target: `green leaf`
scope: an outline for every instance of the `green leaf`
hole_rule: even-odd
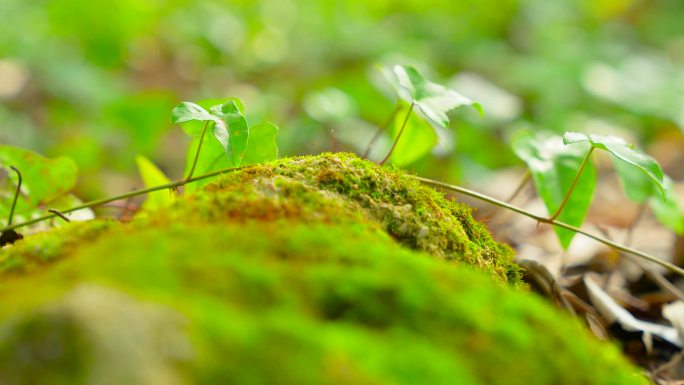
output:
[[[435,146],[438,142],[438,137],[434,129],[426,121],[415,114],[411,114],[403,132],[401,140],[400,139],[389,161],[400,167],[408,165],[428,154]],[[402,102],[401,108],[395,116],[391,126],[391,139],[396,138],[406,117],[409,106]]]
[[[589,142],[593,148],[603,149],[607,151],[616,158],[642,171],[655,185],[663,196],[666,194],[664,186],[664,175],[662,170],[658,163],[651,157],[635,149],[621,138],[613,136],[585,135],[587,134],[572,132],[567,132],[564,136],[564,143],[568,144],[582,142]],[[633,187],[630,185],[624,185],[628,192]],[[634,192],[635,196],[641,194],[641,192]],[[639,189],[644,188],[639,185]]]
[[[214,136],[223,144],[236,167],[241,165],[247,145],[250,133],[248,124],[246,119],[236,103],[232,99],[229,102],[211,107],[211,112],[224,122],[224,126],[214,125]]]
[[[438,84],[427,81],[414,67],[408,66],[395,65],[392,69],[386,68],[381,69],[383,73],[395,90],[399,98],[409,103],[413,103],[422,114],[433,124],[437,126],[446,128],[449,124],[448,112],[464,105],[471,106],[483,114],[482,107],[468,98],[455,91]]]
[[[13,166],[18,168],[22,175],[23,179],[22,187],[15,211],[15,222],[28,219],[39,206],[47,206],[74,188],[77,180],[77,166],[70,158],[64,157],[49,159],[31,151],[9,146],[0,146],[0,168],[5,170],[9,177],[3,183],[0,177],[0,197],[0,221],[4,221],[8,217],[18,181],[14,172],[8,167]]]
[[[193,121],[202,122],[210,122],[216,124],[223,125],[221,119],[213,115],[207,111],[201,106],[197,104],[189,102],[182,102],[172,110],[171,121],[176,124],[180,124]],[[183,125],[184,130],[188,135],[195,136],[201,134],[204,124],[199,125]]]
[[[651,208],[656,218],[660,222],[665,226],[678,233],[684,232],[684,217],[679,205],[672,180],[666,175],[663,176],[663,186],[665,190],[665,197],[662,195],[657,187],[648,176],[639,169],[627,163],[614,159],[613,163],[624,190],[629,199],[639,204],[648,204]]]
[[[151,161],[147,158],[139,154],[136,158],[138,169],[145,186],[149,188],[170,183],[170,179]],[[165,191],[160,191],[149,193],[143,205],[144,209],[152,210],[169,206],[175,199],[175,194],[169,190],[163,190]]]
[[[679,204],[672,180],[666,175],[664,177],[664,185],[666,193],[665,198],[664,198],[659,194],[652,196],[648,201],[655,217],[665,226],[680,235],[684,235],[684,212],[682,212],[682,208]]]
[[[249,140],[243,161],[243,165],[247,165],[261,163],[278,159],[278,148],[276,139],[279,129],[276,125],[269,122],[265,122],[254,126],[250,128],[250,136]]]
[[[512,147],[514,151],[528,166],[533,178],[535,186],[551,216],[559,208],[571,186],[581,165],[589,150],[590,146],[581,144],[571,145],[564,145],[561,137],[555,135],[535,134],[527,129],[516,133],[512,140]],[[564,209],[557,220],[577,227],[581,226],[585,219],[591,204],[596,183],[596,170],[590,160],[586,165]],[[572,231],[554,227],[563,249],[567,249],[575,235]]]
[[[209,122],[214,137],[222,146],[227,155],[237,167],[241,164],[249,137],[249,126],[240,108],[241,102],[234,97],[220,101],[215,99],[204,101],[199,104],[183,102],[172,110],[172,122],[182,124],[184,131],[194,137],[201,135],[205,123]],[[209,113],[203,106],[216,102],[220,103],[209,107]],[[197,122],[204,122],[198,125]]]

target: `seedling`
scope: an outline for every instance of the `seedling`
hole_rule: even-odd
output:
[[[411,152],[411,158],[417,159],[432,149],[439,138],[444,136],[443,132],[449,124],[448,112],[462,106],[471,106],[483,114],[482,107],[477,103],[455,91],[427,80],[414,68],[410,66],[395,65],[390,69],[385,67],[381,70],[399,98],[391,120],[401,112],[406,112],[397,131],[391,147],[380,164],[386,163],[391,157],[397,148],[400,139],[409,125],[414,110],[417,110],[423,124],[416,124],[414,130],[423,131],[420,143],[424,145],[417,146],[416,142],[412,141],[410,147],[401,152]]]
[[[528,164],[531,176],[551,216],[542,217],[510,204],[461,187],[414,176],[420,182],[467,195],[554,226],[564,248],[568,247],[575,234],[582,234],[616,249],[658,264],[684,276],[684,269],[653,256],[580,229],[592,198],[596,182],[596,171],[590,158],[595,149],[605,150],[613,155],[618,174],[623,181],[628,194],[635,201],[649,202],[657,214],[660,209],[662,218],[684,229],[684,219],[671,193],[672,184],[652,158],[635,150],[619,138],[567,133],[564,144],[562,137],[550,135],[537,135],[524,130],[515,136],[512,143],[514,151]],[[159,193],[185,186],[186,191],[195,189],[215,176],[238,170],[247,165],[278,159],[278,150],[275,138],[279,129],[271,123],[263,123],[250,127],[242,111],[241,102],[236,98],[220,101],[208,101],[196,103],[183,102],[172,111],[172,121],[181,124],[185,132],[194,137],[188,152],[185,178],[172,183],[151,161],[139,156],[137,162],[147,188],[83,204],[64,210],[50,210],[50,214],[29,220],[20,224],[9,223],[2,231],[2,237],[7,238],[16,234],[13,229],[47,220],[59,216],[66,220],[65,214],[145,194],[151,194],[147,207],[159,208],[169,204],[173,197]],[[391,148],[382,163],[391,158],[417,159],[431,149],[434,144],[428,138],[435,138],[449,126],[447,112],[460,106],[469,105],[481,111],[480,106],[454,91],[427,81],[412,67],[395,66],[391,71],[385,71],[400,99],[388,123],[394,126],[396,134]],[[42,160],[24,151],[19,159],[30,159],[26,167],[50,176],[53,171],[37,168]],[[407,154],[399,153],[399,139],[408,133],[412,140],[406,147]],[[46,186],[39,184],[30,191],[38,191],[40,198],[51,195],[45,193]],[[24,150],[0,148],[0,160],[9,153]],[[210,127],[216,140],[203,140]]]
[[[592,200],[596,182],[596,171],[590,158],[595,149],[604,150],[611,154],[617,174],[623,182],[623,187],[627,195],[637,203],[650,202],[656,216],[664,224],[675,231],[680,232],[684,231],[684,218],[672,191],[672,184],[656,161],[649,156],[635,149],[621,138],[610,136],[587,135],[579,133],[566,133],[563,138],[554,135],[536,134],[526,130],[516,133],[512,141],[513,149],[520,158],[526,162],[532,174],[535,185],[550,214],[543,222],[551,222],[557,220],[578,227],[583,223]],[[556,231],[563,248],[567,249],[576,232],[557,228]],[[565,210],[566,206],[572,210]]]
[[[243,113],[242,103],[237,97],[221,100],[208,100],[196,103],[184,102],[179,104],[172,112],[171,122],[180,124],[185,132],[193,138],[188,153],[186,171],[186,181],[191,179],[195,172],[206,173],[222,169],[263,162],[278,159],[278,150],[275,138],[279,128],[271,123],[266,122],[250,127]],[[212,128],[213,135],[216,140],[205,141],[204,137],[208,128]],[[186,186],[192,191],[207,182],[202,182]]]

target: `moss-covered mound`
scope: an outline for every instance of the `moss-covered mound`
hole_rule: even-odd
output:
[[[620,384],[641,383],[616,350],[592,340],[575,324],[532,296],[495,285],[488,278],[464,268],[443,263],[402,248],[382,233],[364,226],[308,225],[276,223],[266,224],[187,226],[179,224],[153,229],[121,228],[84,247],[52,268],[0,285],[1,317],[0,336],[0,383],[7,384],[224,384]]]
[[[173,207],[141,217],[132,223],[94,222],[68,225],[52,233],[33,236],[0,251],[0,384],[256,384],[637,384],[643,381],[615,348],[591,339],[577,324],[532,295],[500,284],[515,275],[508,248],[496,244],[482,226],[473,222],[467,210],[397,172],[389,172],[346,154],[315,157],[290,159],[250,168],[222,178],[199,193],[179,200]],[[467,262],[445,264],[444,259]]]
[[[470,207],[446,199],[433,189],[422,185],[399,170],[389,170],[350,154],[339,153],[286,159],[271,163],[252,167],[222,177],[216,182],[206,187],[207,193],[192,195],[178,203],[175,209],[156,214],[157,222],[178,221],[191,217],[200,223],[230,221],[287,219],[308,222],[340,223],[359,222],[372,223],[385,231],[402,245],[428,253],[441,259],[464,262],[490,274],[496,279],[516,285],[520,281],[519,268],[512,262],[513,254],[511,249],[494,241],[484,226],[472,219]]]

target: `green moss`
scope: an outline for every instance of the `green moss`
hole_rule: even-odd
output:
[[[0,315],[0,382],[11,377],[16,384],[39,375],[40,365],[60,372],[55,378],[72,375],[74,385],[95,367],[137,356],[137,369],[169,381],[158,383],[313,384],[618,384],[643,383],[615,349],[593,340],[573,322],[531,295],[492,284],[488,277],[459,266],[446,264],[400,247],[379,230],[363,225],[299,225],[276,223],[188,226],[178,223],[149,229],[120,228],[81,249],[73,256],[39,275],[27,276],[18,286],[0,282],[0,302],[12,304],[17,293],[31,286],[51,294],[18,312],[5,309]],[[44,351],[31,349],[17,355],[27,343],[36,346],[34,324],[40,331],[52,318],[70,320],[67,327],[54,327],[50,348],[64,353],[45,357]],[[88,349],[79,350],[78,362],[89,365],[64,365],[64,355],[71,351],[70,334],[85,338]],[[109,334],[93,333],[93,324],[106,319],[107,328],[125,324],[111,332],[115,340],[138,341],[130,345],[101,341]],[[161,328],[160,313],[177,326],[153,339],[139,336]],[[97,372],[121,381],[120,371]],[[125,384],[154,383],[132,376]],[[102,300],[72,300],[84,297],[83,290]],[[79,315],[103,313],[100,320]],[[172,355],[159,346],[174,346]],[[119,293],[102,297],[102,291]],[[114,302],[126,305],[104,306]],[[91,381],[105,380],[90,376]]]
[[[171,208],[142,215],[127,225],[99,221],[72,224],[51,232],[29,237],[0,252],[0,384],[78,384],[92,383],[159,384],[461,384],[635,384],[643,382],[615,348],[591,339],[577,324],[531,294],[510,288],[520,282],[508,248],[493,241],[482,225],[474,222],[467,207],[450,201],[398,171],[385,169],[346,154],[326,154],[315,157],[292,158],[249,168],[220,178],[201,192],[179,199]]]
[[[112,226],[114,222],[97,220],[85,222],[71,222],[51,231],[30,236],[27,240],[17,242],[14,246],[6,247],[0,254],[0,277],[11,275],[30,273],[48,264],[68,255],[82,243],[92,241],[104,233]]]
[[[391,170],[361,159],[352,154],[341,153],[329,154],[291,158],[252,167],[220,177],[203,191],[178,202],[174,209],[156,214],[156,222],[185,221],[192,217],[197,224],[207,222],[288,219],[296,221],[333,223],[366,222],[383,229],[402,245],[428,253],[443,260],[464,262],[490,274],[497,280],[517,285],[520,281],[519,268],[512,262],[513,254],[510,248],[494,241],[485,226],[473,220],[470,207],[446,199],[434,189],[422,185],[399,170]]]

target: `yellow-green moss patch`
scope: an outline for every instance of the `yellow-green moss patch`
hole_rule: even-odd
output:
[[[0,250],[0,277],[12,274],[22,274],[31,272],[68,255],[82,244],[94,241],[98,237],[107,231],[115,222],[97,220],[85,222],[71,222],[51,231],[36,234]]]
[[[285,159],[262,165],[255,166],[220,177],[201,192],[191,195],[180,201],[172,209],[153,214],[152,222],[191,221],[198,223],[285,219],[303,222],[343,223],[358,222],[370,223],[383,229],[402,245],[425,252],[442,259],[463,262],[488,273],[501,282],[519,283],[519,269],[512,261],[511,249],[494,241],[485,226],[473,220],[470,207],[445,199],[441,193],[422,185],[399,170],[392,170],[361,159],[352,154],[337,153]]]

